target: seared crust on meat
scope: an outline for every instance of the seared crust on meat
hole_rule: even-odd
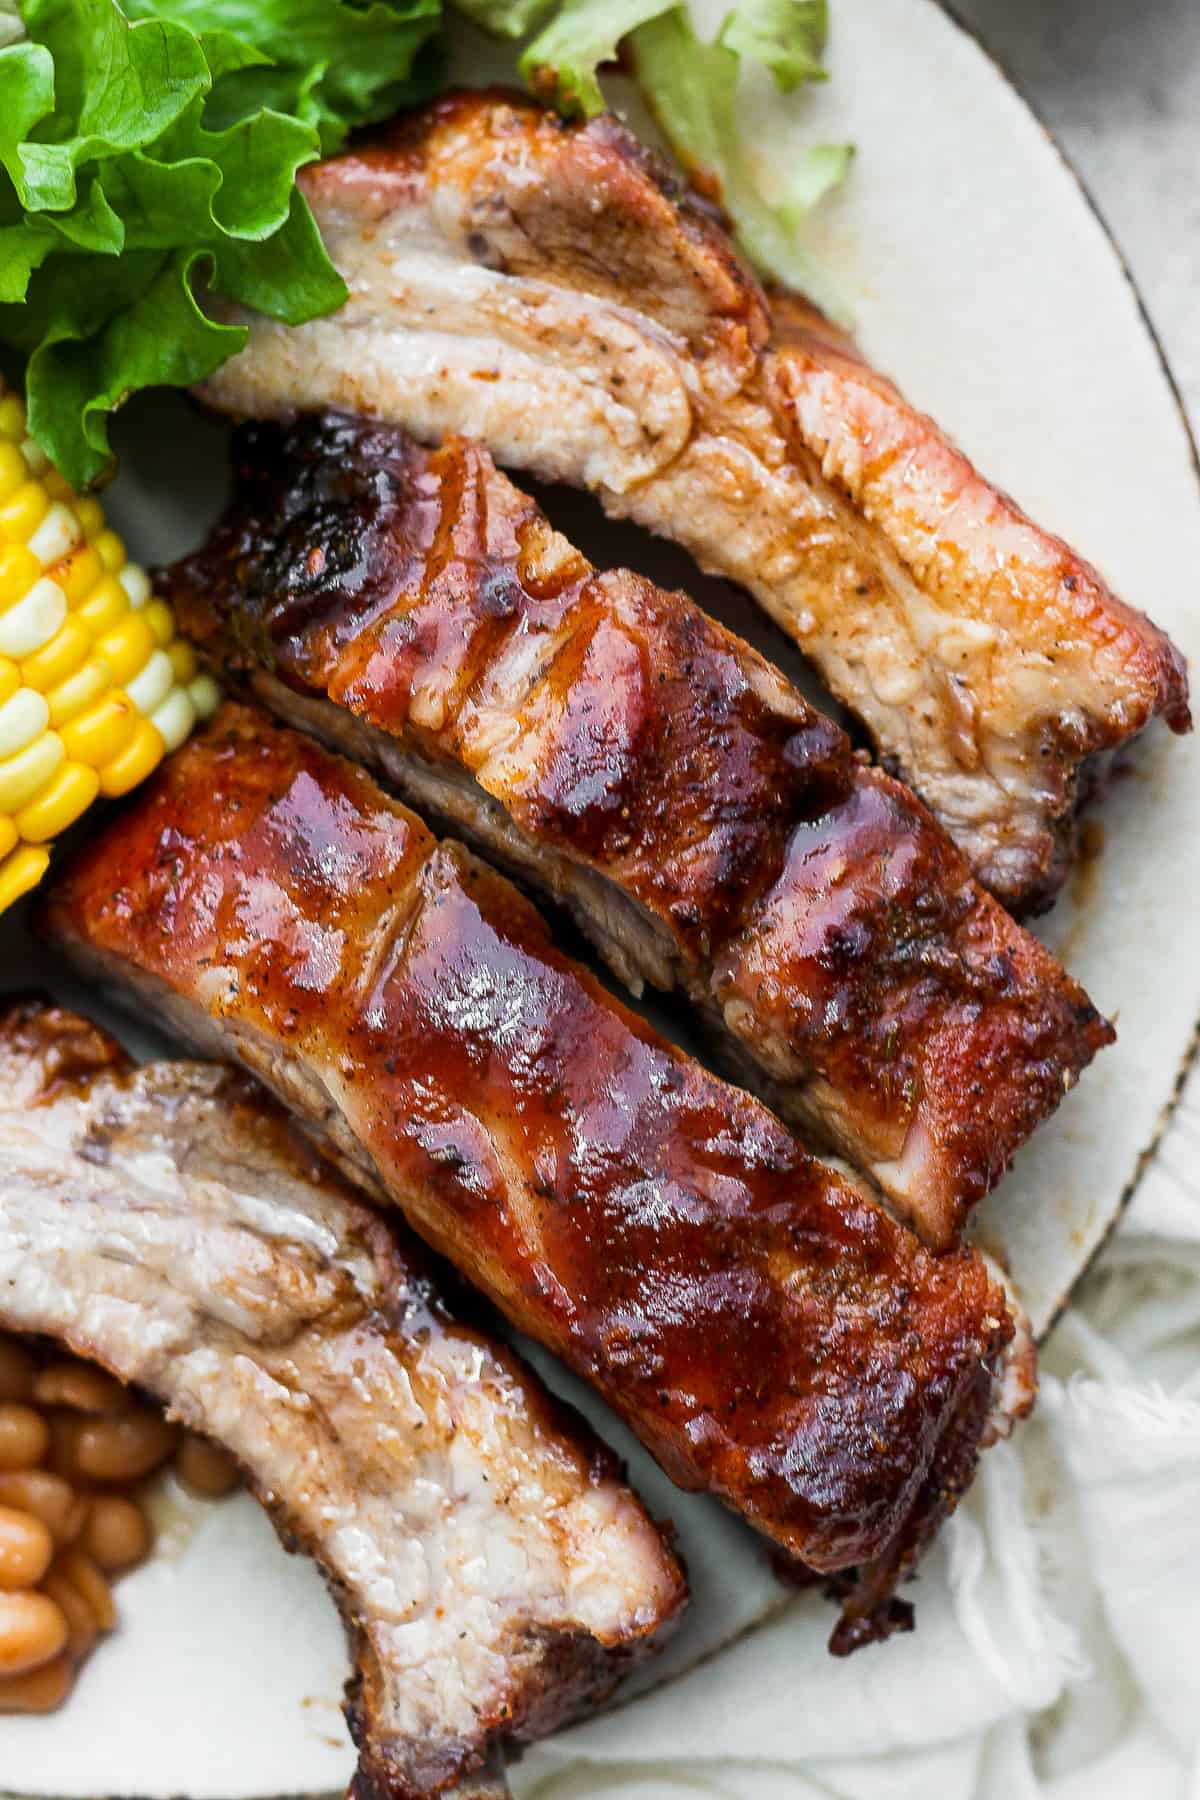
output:
[[[87,845],[49,898],[47,924],[54,938],[92,975],[128,984],[176,1030],[238,1055],[288,1098],[320,1140],[372,1192],[401,1204],[413,1225],[518,1324],[592,1382],[681,1486],[712,1491],[810,1567],[827,1573],[885,1556],[899,1570],[968,1478],[987,1419],[995,1373],[1014,1329],[1002,1293],[972,1252],[933,1257],[848,1177],[810,1157],[769,1112],[674,1050],[554,947],[540,918],[509,884],[452,843],[441,844],[358,768],[252,712],[230,706],[162,769],[104,836]]]
[[[527,100],[479,93],[453,96],[301,176],[330,251],[351,286],[351,301],[337,314],[295,329],[250,317],[251,344],[201,388],[212,402],[245,415],[331,405],[387,418],[432,441],[453,430],[485,442],[500,461],[594,489],[608,509],[681,541],[703,565],[745,585],[799,643],[832,689],[861,717],[885,763],[917,789],[964,851],[980,879],[1014,908],[1047,900],[1066,871],[1081,774],[1161,715],[1178,731],[1189,727],[1184,664],[1164,635],[1114,597],[1093,569],[1033,524],[812,310],[783,295],[768,302],[719,227],[610,116],[567,126]]]
[[[112,1040],[79,1016],[35,1002],[6,1002],[0,1014],[0,1317],[7,1328],[53,1336],[159,1397],[175,1417],[233,1449],[290,1548],[303,1548],[318,1561],[344,1619],[355,1668],[346,1711],[361,1758],[355,1793],[386,1800],[446,1793],[504,1744],[542,1734],[610,1687],[678,1614],[686,1594],[678,1564],[590,1431],[555,1403],[511,1351],[449,1317],[424,1248],[367,1208],[317,1157],[268,1096],[241,1072],[195,1063],[156,1063],[135,1071]]]
[[[855,760],[843,732],[814,711],[778,672],[679,593],[666,593],[628,570],[597,574],[477,447],[456,439],[429,453],[396,428],[328,414],[239,431],[234,501],[207,545],[163,577],[186,630],[216,662],[243,674],[258,698],[380,770],[408,798],[565,901],[617,973],[631,985],[683,989],[732,1040],[739,1065],[778,1108],[879,1183],[893,1207],[941,1248],[1112,1032],[1061,966],[974,883],[964,860],[920,803],[896,782]]]

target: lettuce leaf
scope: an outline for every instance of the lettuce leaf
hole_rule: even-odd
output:
[[[799,158],[772,200],[765,196],[735,110],[741,59],[728,42],[730,27],[747,13],[731,14],[715,43],[704,44],[696,36],[682,7],[642,25],[631,39],[634,73],[665,135],[699,189],[717,196],[731,219],[741,247],[760,272],[806,294],[835,317],[845,313],[841,301],[801,241],[803,220],[812,207],[843,179],[854,156],[852,145],[815,145]],[[791,73],[772,67],[778,84],[785,88]]]
[[[347,295],[294,180],[300,167],[339,145],[351,129],[435,92],[441,84],[437,0],[53,0],[24,0],[15,35],[0,11],[0,347],[24,354],[31,431],[69,480],[81,487],[101,473],[109,460],[107,417],[131,392],[152,384],[186,385],[208,374],[241,345],[246,333],[208,319],[201,304],[206,286],[293,324],[335,309]]]
[[[695,33],[685,6],[648,0],[567,0],[521,56],[521,72],[535,92],[567,113],[595,114],[605,106],[597,72],[625,44],[636,80],[674,153],[699,188],[723,204],[743,250],[764,274],[802,290],[837,316],[844,309],[799,239],[806,213],[845,176],[854,153],[851,145],[816,145],[799,159],[780,189],[768,200],[737,117],[736,95],[743,64],[750,60],[767,67],[782,93],[826,76],[820,60],[829,26],[826,0],[745,0],[727,15],[715,41],[705,43]]]
[[[606,103],[597,76],[598,66],[614,61],[620,42],[644,22],[674,9],[674,0],[566,0],[555,18],[549,22],[523,53],[519,66],[522,76],[538,96],[568,116],[580,114],[591,117],[604,109]]]

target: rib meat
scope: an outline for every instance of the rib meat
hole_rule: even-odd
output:
[[[855,760],[841,731],[813,711],[770,665],[688,602],[626,571],[597,575],[476,447],[457,439],[430,453],[395,428],[332,415],[242,428],[235,445],[236,499],[207,546],[165,576],[185,628],[218,661],[243,673],[259,699],[381,771],[409,799],[566,902],[614,969],[629,984],[683,989],[730,1038],[739,1062],[777,1108],[876,1180],[895,1209],[939,1248],[954,1240],[968,1211],[1111,1033],[1075,982],[972,881],[964,861],[917,800],[893,780]]]
[[[704,567],[743,584],[805,651],[830,687],[863,721],[883,760],[919,792],[965,852],[979,878],[1009,905],[1026,907],[1050,896],[1064,875],[1081,773],[1162,714],[1177,731],[1189,726],[1184,664],[1165,636],[1114,597],[1094,569],[1024,516],[822,318],[796,299],[765,297],[710,216],[686,198],[611,116],[572,126],[511,96],[453,96],[301,177],[328,247],[351,289],[346,307],[298,329],[249,316],[250,346],[203,385],[211,402],[244,415],[333,405],[386,418],[431,441],[452,430],[485,442],[500,462],[594,489],[608,510],[680,541]]]
[[[971,1252],[932,1256],[846,1175],[809,1157],[770,1113],[671,1048],[552,945],[540,917],[505,880],[430,833],[359,768],[248,710],[228,706],[209,731],[175,755],[104,835],[86,846],[48,900],[49,932],[89,975],[157,1013],[174,1033],[239,1057],[294,1107],[322,1144],[375,1195],[399,1203],[412,1225],[519,1325],[592,1381],[681,1486],[712,1491],[812,1569],[826,1574],[878,1560],[893,1580],[970,1477],[1014,1327],[1000,1289]]]
[[[431,1795],[448,1791],[504,1741],[540,1735],[610,1686],[678,1612],[686,1595],[678,1565],[608,1456],[507,1350],[449,1317],[424,1251],[352,1197],[247,1076],[209,1064],[159,1063],[134,1071],[112,1041],[79,1017],[34,1003],[10,1005],[0,1018],[0,1317],[5,1327],[57,1338],[159,1397],[183,1423],[227,1445],[238,1457],[287,1542],[315,1556],[343,1615],[356,1669],[345,1710],[360,1753],[355,1800]]]

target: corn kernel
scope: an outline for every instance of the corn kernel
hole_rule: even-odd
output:
[[[75,496],[66,478],[56,469],[48,465],[42,477],[43,483],[52,500],[63,500],[74,506]],[[28,451],[23,448],[23,452],[28,462]]]
[[[149,719],[139,719],[132,741],[114,758],[100,768],[101,791],[108,797],[116,797],[126,793],[148,776],[161,760],[165,752],[163,737]]]
[[[19,835],[16,827],[12,820],[6,815],[0,815],[0,864],[19,841]]]
[[[28,804],[55,774],[65,759],[63,740],[55,733],[47,732],[23,750],[0,761],[0,812],[15,814]]]
[[[28,687],[22,687],[6,702],[0,706],[0,759],[11,757],[23,750],[45,731],[49,723],[49,708],[43,695]]]
[[[164,701],[170,692],[174,681],[173,669],[169,658],[163,650],[156,649],[137,675],[123,684],[125,693],[143,715],[148,717]]]
[[[126,563],[120,572],[118,577],[126,591],[131,607],[136,610],[145,606],[151,597],[151,584],[145,570],[135,563]]]
[[[198,663],[195,650],[185,639],[175,638],[165,649],[171,664],[175,680],[181,687],[185,687],[195,676],[198,670]]]
[[[49,853],[43,848],[25,845],[13,850],[0,866],[0,914],[34,888],[42,878],[49,864]]]
[[[91,542],[105,529],[105,517],[102,505],[94,496],[77,497],[75,503],[76,514],[86,537]]]
[[[67,602],[61,588],[48,577],[42,577],[34,583],[24,598],[0,614],[0,654],[18,660],[28,658],[41,649],[57,634],[67,615]]]
[[[22,685],[22,676],[17,664],[6,658],[0,658],[0,706],[8,701]]]
[[[113,630],[105,634],[96,644],[96,653],[108,667],[117,686],[124,686],[145,667],[155,650],[155,643],[152,633],[139,614],[130,611]]]
[[[17,445],[26,435],[26,412],[24,404],[17,394],[5,394],[0,388],[0,436],[10,439]]]
[[[8,500],[24,483],[28,478],[28,470],[17,446],[9,442],[0,442],[0,503]]]
[[[41,574],[40,565],[24,545],[0,546],[0,611],[23,598]]]
[[[72,608],[82,603],[103,577],[103,566],[92,545],[81,545],[56,569],[55,578],[63,588]]]
[[[126,560],[126,553],[124,545],[118,534],[107,527],[97,535],[94,541],[95,547],[107,571],[115,575],[123,566]]]
[[[64,681],[81,667],[91,653],[92,638],[86,627],[77,619],[68,614],[58,632],[37,652],[22,662],[20,674],[24,684],[44,694]]]
[[[82,535],[73,512],[60,501],[53,501],[41,522],[28,541],[28,548],[38,559],[44,568],[49,568],[67,556],[81,541]]]
[[[107,668],[103,663],[92,660],[87,662],[70,677],[46,692],[51,725],[58,730],[108,693],[112,685]]]
[[[49,500],[41,483],[30,478],[0,507],[0,536],[11,542],[25,544],[38,528],[49,509]]]
[[[221,691],[213,676],[203,672],[188,684],[188,692],[199,720],[207,720],[215,714],[221,702]]]
[[[185,688],[176,685],[150,716],[152,722],[162,737],[166,750],[172,751],[185,741],[196,721],[195,709]]]
[[[175,622],[170,607],[162,599],[156,599],[147,604],[142,614],[150,628],[158,645],[164,648],[171,642],[175,634]]]
[[[102,768],[125,751],[135,736],[139,720],[133,705],[124,695],[110,693],[63,726],[62,737],[69,758],[96,768]]]
[[[87,626],[89,630],[97,638],[108,632],[122,620],[128,611],[128,599],[119,582],[113,576],[106,576],[96,586],[88,596],[75,610],[76,614]]]
[[[77,762],[64,763],[44,789],[16,815],[15,828],[26,842],[40,844],[48,842],[69,828],[95,800],[100,790],[100,778],[95,770]]]

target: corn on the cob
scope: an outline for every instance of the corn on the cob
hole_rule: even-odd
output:
[[[217,705],[218,691],[210,677],[198,671],[192,647],[177,637],[171,608],[153,596],[146,572],[130,561],[96,498],[75,496],[27,433],[24,405],[0,383],[0,913],[37,883],[49,863],[49,845],[101,795],[119,796],[141,781]]]

